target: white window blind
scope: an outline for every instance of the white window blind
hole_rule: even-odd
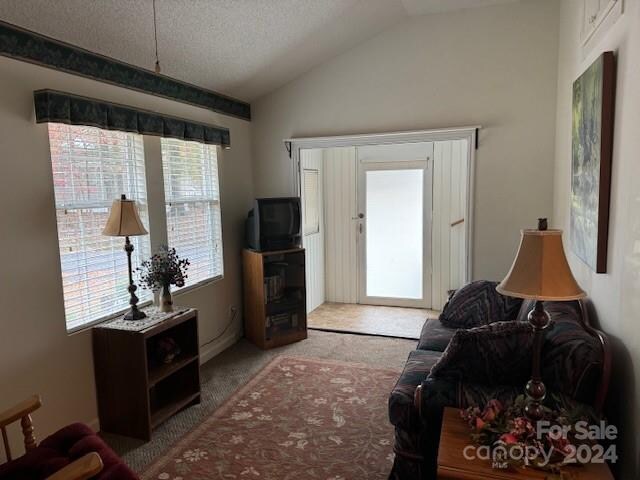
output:
[[[88,127],[49,123],[49,136],[54,187],[67,331],[73,331],[97,322],[127,309],[129,300],[127,264],[123,238],[108,237],[101,234],[107,219],[112,201],[122,194],[137,201],[143,223],[148,227],[148,218],[143,143],[140,135]],[[135,248],[132,259],[135,266],[150,255],[149,235],[131,238]],[[152,297],[149,291],[139,289],[137,293],[142,302]]]
[[[208,280],[223,276],[223,257],[219,185],[216,146],[167,138],[161,138],[167,224],[168,245],[176,249],[178,255],[190,261],[185,287]]]
[[[304,226],[303,231],[304,235],[308,235],[318,233],[320,229],[319,219],[320,205],[319,171],[311,169],[303,169],[303,176],[304,200],[303,209],[304,207]]]

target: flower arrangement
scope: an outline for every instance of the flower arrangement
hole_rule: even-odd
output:
[[[187,271],[190,264],[189,260],[180,258],[177,254],[175,248],[170,248],[163,244],[157,252],[148,260],[142,262],[141,266],[137,269],[140,275],[140,283],[145,287],[154,291],[162,290],[161,301],[161,310],[168,312],[172,311],[172,303],[170,291],[170,286],[173,285],[180,287],[184,286],[187,278],[188,278]]]
[[[590,449],[595,444],[594,440],[577,435],[581,430],[574,428],[580,421],[590,425],[598,420],[593,411],[588,407],[580,405],[564,397],[553,397],[558,409],[544,408],[543,418],[539,420],[551,428],[538,429],[539,424],[525,415],[526,397],[521,394],[511,406],[505,406],[497,399],[490,400],[483,408],[471,407],[461,411],[461,416],[468,424],[471,430],[471,438],[476,444],[492,448],[495,454],[491,458],[503,468],[529,466],[550,472],[554,476],[546,478],[567,479],[572,478],[572,473],[562,469],[568,464],[581,464],[576,457],[576,450],[581,445],[586,445]],[[537,455],[527,456],[525,452],[533,452]],[[512,454],[517,449],[518,455]]]
[[[154,291],[168,285],[174,285],[178,287],[184,286],[185,281],[188,277],[186,272],[190,264],[189,259],[181,259],[177,254],[175,248],[170,248],[163,244],[159,249],[150,259],[143,262],[138,270],[140,273],[140,281],[146,287]]]

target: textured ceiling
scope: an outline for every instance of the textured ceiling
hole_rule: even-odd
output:
[[[283,85],[313,67],[386,29],[411,15],[420,15],[507,2],[512,0],[156,0],[159,53],[163,74],[245,100],[250,101]],[[0,19],[23,27],[144,68],[153,69],[155,61],[154,52],[152,0],[0,0]]]

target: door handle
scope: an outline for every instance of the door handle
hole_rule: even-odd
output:
[[[364,218],[364,214],[363,213],[359,213],[357,217],[352,217],[352,221],[353,220],[363,219]]]

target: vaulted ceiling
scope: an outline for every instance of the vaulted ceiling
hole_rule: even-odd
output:
[[[283,85],[315,66],[413,15],[423,15],[509,2],[518,0],[156,0],[159,57],[163,74],[203,87],[250,101]],[[152,70],[155,62],[153,0],[0,0],[0,19],[117,59]]]

